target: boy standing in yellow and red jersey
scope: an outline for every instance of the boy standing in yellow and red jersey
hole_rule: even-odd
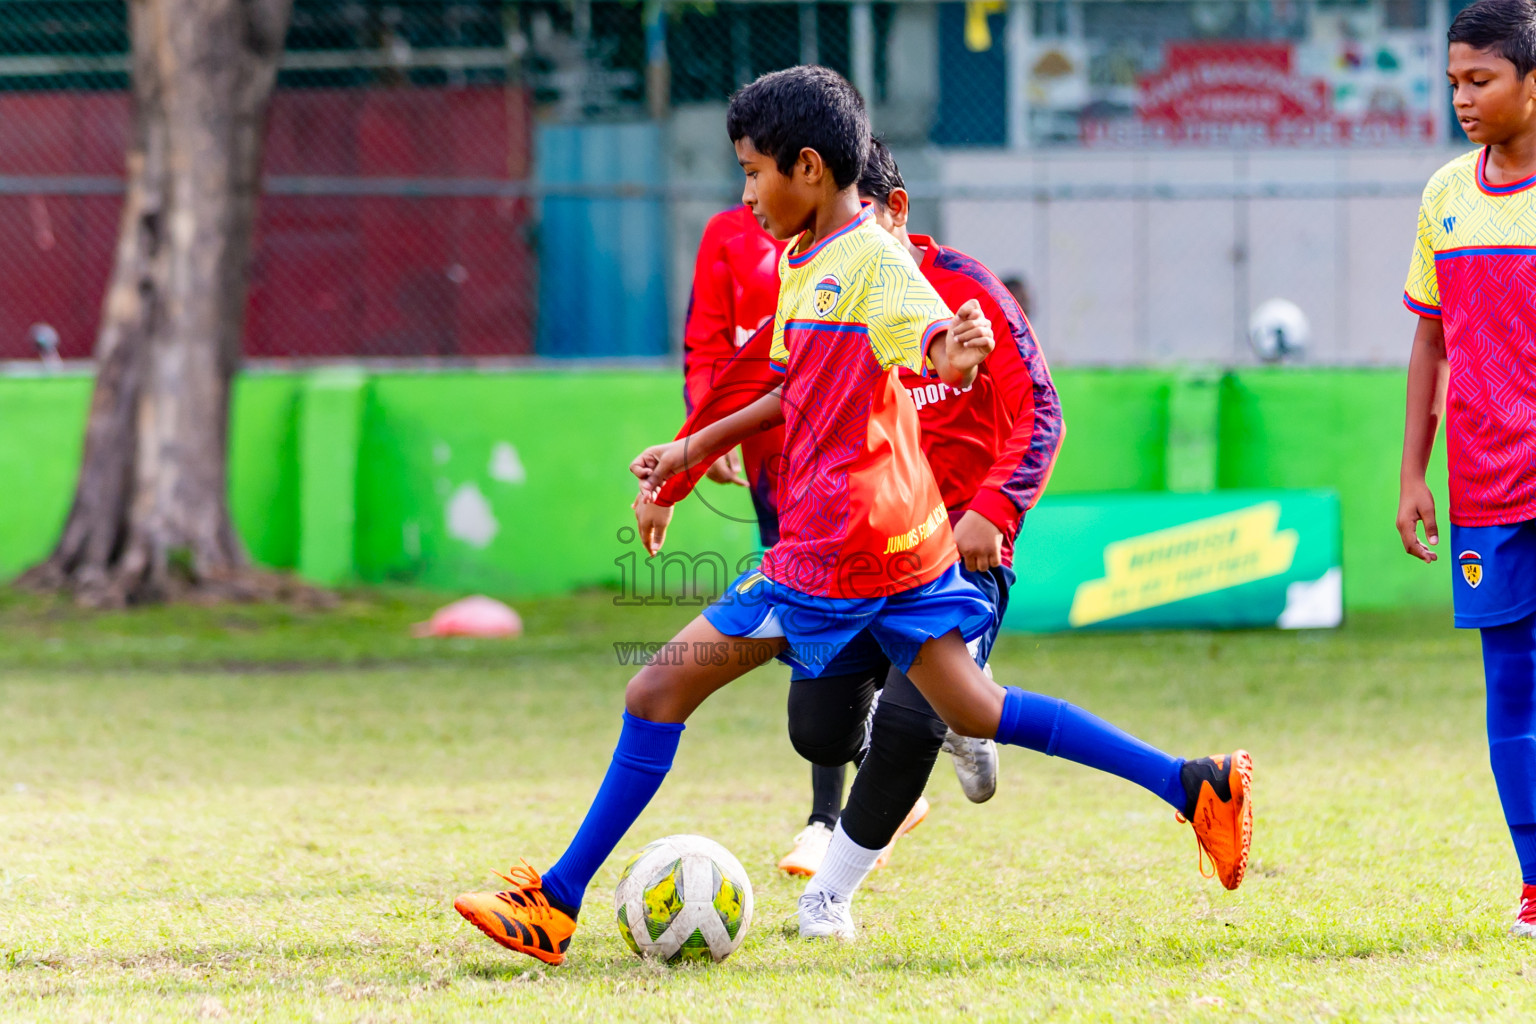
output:
[[[1449,475],[1453,602],[1456,627],[1480,629],[1487,695],[1486,719],[1492,771],[1522,875],[1523,887],[1513,932],[1536,938],[1536,1],[1481,0],[1459,13],[1450,27],[1447,74],[1459,123],[1476,148],[1438,170],[1425,188],[1404,302],[1419,318],[1410,358],[1397,527],[1407,553],[1433,563],[1439,538],[1434,501],[1424,480],[1439,420],[1445,420]]]

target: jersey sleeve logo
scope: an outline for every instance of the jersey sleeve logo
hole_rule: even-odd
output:
[[[821,317],[827,317],[835,308],[840,298],[842,289],[839,280],[833,275],[826,275],[815,285],[814,296],[814,308],[817,315]]]
[[[1468,585],[1474,589],[1478,588],[1483,577],[1482,559],[1479,553],[1471,550],[1463,551],[1458,557],[1461,572]]]

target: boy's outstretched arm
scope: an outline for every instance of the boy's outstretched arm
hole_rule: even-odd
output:
[[[929,343],[927,355],[942,382],[958,389],[968,388],[973,383],[981,364],[993,350],[995,342],[991,325],[976,299],[969,299],[957,310],[948,328],[934,336]]]
[[[1436,560],[1437,556],[1430,548],[1438,543],[1439,537],[1433,497],[1424,479],[1435,436],[1444,414],[1448,373],[1443,327],[1441,319],[1421,316],[1415,333],[1408,371],[1405,432],[1400,473],[1400,498],[1396,523],[1405,552],[1428,563]],[[1424,529],[1424,542],[1419,539],[1417,526],[1422,521]]]
[[[715,460],[744,440],[784,422],[780,392],[776,389],[745,408],[701,428],[695,433],[664,444],[650,446],[633,459],[629,469],[640,480],[640,490],[634,504],[641,543],[652,556],[660,550],[671,516],[671,505],[686,496]]]

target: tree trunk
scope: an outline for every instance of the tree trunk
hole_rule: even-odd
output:
[[[264,122],[293,0],[130,0],[132,127],[120,232],[97,344],[98,370],[75,497],[59,542],[48,560],[23,576],[23,585],[73,592],[84,604],[108,605],[168,599],[196,592],[218,597],[252,596],[261,590],[230,520],[227,499],[227,444],[230,388],[240,349]]]

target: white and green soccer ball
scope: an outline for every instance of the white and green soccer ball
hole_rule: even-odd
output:
[[[637,955],[669,962],[723,960],[740,946],[750,928],[754,896],[749,878],[737,859],[719,843],[696,835],[675,835],[651,842],[627,864],[615,893],[618,927],[627,944]]]

